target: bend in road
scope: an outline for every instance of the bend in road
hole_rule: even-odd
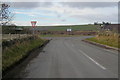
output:
[[[87,38],[85,37],[53,37],[51,41],[45,47],[41,53],[35,58],[28,63],[27,66],[24,67],[24,69],[20,70],[18,74],[17,72],[15,76],[14,74],[13,77],[22,78],[118,78],[118,55],[116,51],[107,50],[81,41],[81,40]]]

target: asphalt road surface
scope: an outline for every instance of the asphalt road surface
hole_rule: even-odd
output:
[[[106,49],[87,43],[80,41],[83,39],[88,38],[86,37],[51,37],[52,39],[44,48],[42,52],[40,52],[38,56],[31,60],[27,65],[28,66],[24,66],[24,69],[20,70],[19,73],[16,73],[15,77],[24,78],[118,78],[118,55],[117,51]]]

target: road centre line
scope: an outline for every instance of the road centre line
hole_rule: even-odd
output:
[[[101,65],[96,61],[90,57],[84,52],[81,50],[79,50],[82,54],[88,58],[97,65],[101,68],[105,70],[106,68],[105,67]]]

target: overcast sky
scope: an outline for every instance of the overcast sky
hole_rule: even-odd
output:
[[[13,21],[16,25],[31,25],[30,21],[34,21],[33,20],[37,21],[37,25],[60,25],[71,24],[75,25],[82,24],[90,24],[96,22],[100,22],[104,21],[106,22],[117,23],[118,21],[118,2],[11,2],[10,5],[11,5],[11,9],[10,9],[15,15],[15,17]]]

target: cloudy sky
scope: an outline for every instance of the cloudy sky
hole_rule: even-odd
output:
[[[100,22],[104,21],[106,22],[117,23],[118,21],[118,2],[11,2],[10,5],[11,5],[10,10],[15,14],[13,22],[14,23],[17,25],[31,25],[31,23],[30,22],[34,20],[35,21],[37,21],[37,25],[65,25],[73,24],[71,25],[86,24],[90,24],[96,22]]]

